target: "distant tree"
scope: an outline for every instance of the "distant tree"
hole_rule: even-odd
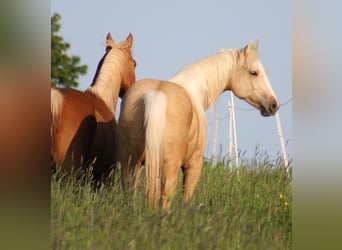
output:
[[[82,75],[86,74],[87,70],[87,65],[80,65],[80,56],[68,56],[67,51],[70,47],[70,44],[64,41],[62,37],[57,35],[57,33],[60,29],[59,21],[62,17],[56,13],[51,17],[51,85],[59,87],[77,87],[78,85],[77,79]]]

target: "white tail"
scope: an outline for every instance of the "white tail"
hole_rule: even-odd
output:
[[[57,89],[53,88],[51,88],[51,108],[52,122],[54,125],[57,118],[58,120],[58,115],[60,112],[62,107],[63,101],[63,96],[61,92]]]
[[[166,112],[167,102],[166,95],[160,91],[156,91],[152,90],[145,94],[144,97],[145,111],[144,115],[145,139],[145,194],[148,200],[152,207],[156,207],[160,199],[161,193],[161,181],[162,173],[161,169],[162,159],[162,148],[161,148],[163,139],[164,131],[166,123]]]
[[[61,111],[63,103],[63,99],[64,99],[62,94],[59,90],[55,88],[51,88],[51,113],[52,119],[50,131],[51,135],[51,143],[53,148],[54,142],[54,136],[57,124],[59,114]]]

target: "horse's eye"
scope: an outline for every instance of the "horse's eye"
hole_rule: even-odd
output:
[[[258,75],[257,71],[249,71],[249,74],[256,77]]]
[[[137,62],[133,59],[134,63],[134,67],[138,66],[137,65]]]

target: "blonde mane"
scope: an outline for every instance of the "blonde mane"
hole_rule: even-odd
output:
[[[230,79],[230,75],[234,65],[237,61],[238,54],[238,50],[225,50],[227,49],[219,51],[215,54],[206,58],[202,59],[187,66],[180,72],[168,81],[181,85],[187,92],[191,98],[195,109],[202,120],[206,121],[205,115],[205,111],[208,107],[212,107],[218,97],[226,88]]]
[[[121,72],[123,72],[124,68],[127,63],[127,57],[122,50],[126,48],[126,43],[122,42],[115,44],[108,39],[106,43],[107,49],[106,53],[100,62],[92,84],[86,91],[87,91],[93,94],[104,101],[107,106],[114,115],[115,113],[117,101],[120,89],[121,79]]]

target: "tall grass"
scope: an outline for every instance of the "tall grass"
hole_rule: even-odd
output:
[[[144,205],[143,192],[140,190],[137,196],[133,197],[122,192],[118,184],[118,179],[113,187],[107,187],[94,192],[89,183],[81,184],[73,179],[65,180],[54,175],[51,182],[52,238],[53,249],[291,249],[292,243],[291,206],[292,202],[291,187],[291,177],[286,176],[284,169],[281,165],[274,166],[258,161],[251,161],[242,165],[238,170],[231,170],[224,164],[218,163],[214,166],[209,163],[205,164],[191,204],[183,206],[181,202],[181,188],[180,184],[169,212],[157,210],[153,211]]]

